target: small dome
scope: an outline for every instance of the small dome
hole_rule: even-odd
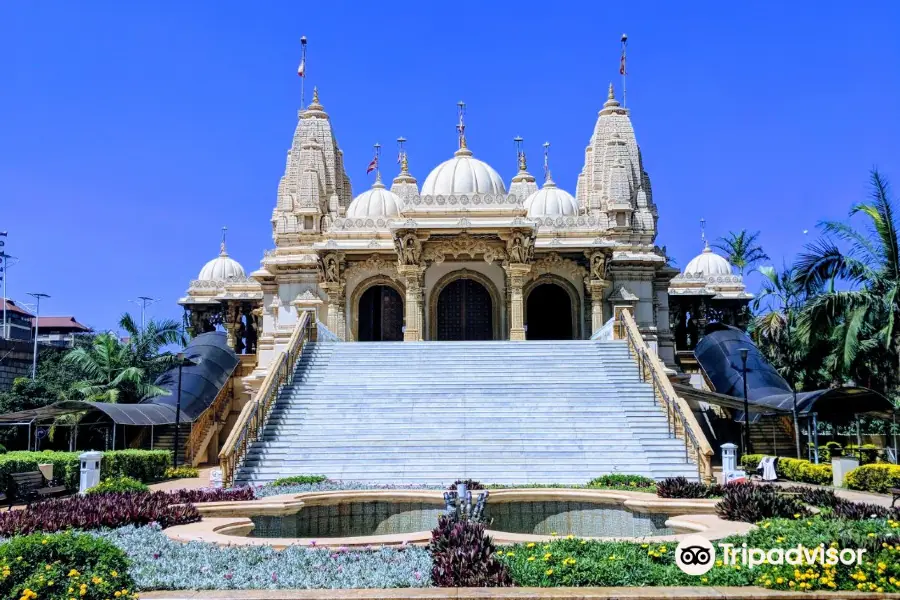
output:
[[[379,176],[372,188],[356,197],[347,208],[346,217],[351,218],[396,217],[400,214],[401,197],[385,188],[381,181]]]
[[[577,202],[572,195],[556,186],[552,179],[548,179],[542,188],[528,197],[524,203],[524,207],[527,211],[527,217],[549,216],[553,217],[560,216],[577,216],[579,211]]]
[[[206,263],[199,274],[198,279],[202,281],[219,281],[224,280],[230,277],[245,277],[245,272],[242,266],[236,261],[230,258],[226,251],[224,241],[221,246],[220,255],[216,258]]]
[[[437,166],[427,177],[422,187],[421,194],[433,196],[440,195],[486,194],[505,195],[506,189],[502,180],[498,173],[487,164],[474,158],[471,151],[466,148],[462,148],[455,153],[453,158]]]
[[[684,272],[687,275],[702,275],[706,277],[727,275],[729,276],[733,275],[731,264],[726,259],[712,251],[707,244],[702,253],[691,260],[685,267]]]

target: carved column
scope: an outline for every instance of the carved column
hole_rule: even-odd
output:
[[[512,341],[524,341],[526,338],[526,332],[524,326],[524,312],[523,289],[526,275],[531,271],[531,265],[526,263],[511,263],[503,267],[507,273],[507,287],[510,292],[510,300],[509,339]]]
[[[241,312],[241,308],[238,302],[228,301],[225,307],[223,328],[224,327],[226,331],[226,342],[230,348],[237,351],[237,332],[240,324]]]
[[[327,282],[320,285],[327,295],[328,299],[328,309],[327,326],[330,331],[341,340],[345,340],[345,284],[341,282]]]
[[[425,266],[417,265],[399,265],[398,270],[400,276],[404,278],[406,290],[405,307],[405,318],[404,341],[422,341],[424,337],[424,278]]]
[[[591,336],[601,329],[606,321],[603,310],[605,291],[610,284],[608,280],[602,279],[590,279],[587,286],[591,301]]]

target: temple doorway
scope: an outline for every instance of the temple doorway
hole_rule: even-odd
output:
[[[358,309],[358,341],[403,341],[403,302],[399,293],[390,286],[382,285],[375,285],[368,288],[360,297]]]
[[[493,340],[493,313],[490,292],[481,284],[473,279],[461,278],[453,281],[445,286],[438,297],[436,314],[437,320],[437,341]]]
[[[573,339],[572,301],[567,291],[560,286],[553,283],[543,283],[533,288],[528,296],[526,306],[526,339],[531,340],[568,340]]]

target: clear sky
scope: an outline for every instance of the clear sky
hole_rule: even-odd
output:
[[[8,0],[0,4],[0,230],[9,230],[8,251],[21,259],[10,271],[9,296],[27,300],[26,291],[52,294],[42,306],[44,314],[71,314],[95,328],[110,328],[138,295],[160,298],[149,311],[152,316],[181,317],[176,301],[203,265],[217,254],[221,226],[229,226],[228,250],[250,273],[272,244],[270,218],[300,104],[299,37],[309,37],[307,96],[315,84],[332,121],[356,194],[372,184],[365,174],[374,141],[386,146],[385,178],[394,177],[394,139],[409,138],[410,167],[419,180],[455,150],[455,102],[466,101],[469,146],[508,181],[516,171],[513,136],[524,136],[532,172],[539,175],[541,143],[549,139],[554,180],[573,194],[591,131],[611,80],[618,86],[619,35],[629,34],[628,104],[660,214],[658,239],[683,267],[700,249],[699,218],[705,217],[710,238],[744,227],[762,231],[762,242],[776,264],[792,259],[821,218],[843,218],[852,202],[864,199],[869,168],[877,164],[900,187],[900,7],[898,1],[592,2],[239,2],[235,1],[35,2]]]

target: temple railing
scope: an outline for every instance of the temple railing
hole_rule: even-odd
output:
[[[304,311],[300,316],[285,350],[279,352],[271,363],[267,374],[254,398],[244,406],[219,455],[219,460],[222,471],[224,486],[234,485],[237,470],[243,462],[251,444],[259,438],[266,424],[268,417],[282,387],[292,382],[296,363],[305,345],[315,334],[315,318],[310,311]]]
[[[194,422],[184,450],[186,464],[194,465],[198,456],[202,449],[208,433],[212,427],[216,427],[225,417],[225,412],[230,409],[233,393],[233,376],[242,363],[238,362],[214,400]]]
[[[667,415],[667,426],[671,437],[684,439],[686,461],[696,461],[699,481],[713,481],[712,464],[713,451],[690,407],[684,399],[677,395],[665,371],[665,367],[659,357],[646,343],[630,310],[624,309],[616,315],[614,337],[628,341],[629,350],[638,363],[641,380],[652,384],[655,396],[660,402]]]

